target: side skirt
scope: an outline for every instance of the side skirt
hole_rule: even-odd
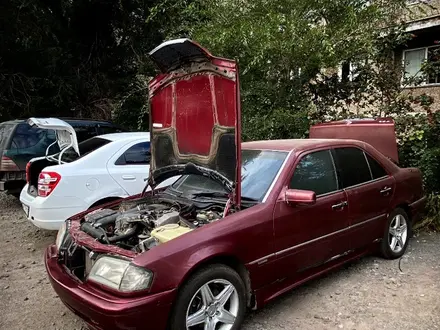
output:
[[[375,249],[374,245],[366,249],[345,255],[338,256],[338,258],[331,259],[325,263],[319,266],[305,270],[294,277],[281,279],[262,288],[255,291],[254,294],[256,302],[254,310],[262,308],[266,304],[281,295],[309,281],[319,277],[336,269],[350,262],[361,258],[376,250]]]

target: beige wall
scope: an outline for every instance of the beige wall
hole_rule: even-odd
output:
[[[428,24],[439,25],[440,18],[435,16],[440,16],[440,0],[434,0],[428,1],[424,0],[428,3],[423,3],[423,1],[417,4],[409,5],[405,16],[405,21],[412,24],[409,25],[409,31],[417,34],[418,29],[430,27]],[[413,88],[403,88],[402,93],[418,96],[424,93],[434,98],[434,104],[430,107],[434,111],[440,111],[440,86],[421,86]],[[357,104],[347,105],[341,102],[341,108],[338,108],[339,111],[344,111],[349,113],[353,116],[359,116],[363,114],[376,116],[379,111],[379,103],[377,102],[371,104],[366,103],[361,105]],[[403,49],[397,49],[394,55],[396,62],[399,65],[403,64],[402,59],[403,53]],[[431,41],[427,41],[426,45],[423,40],[421,45],[414,46],[408,45],[412,48],[431,46],[435,44]],[[338,72],[338,69],[330,69],[323,70],[322,74],[329,75]],[[416,106],[414,110],[419,111],[425,111],[420,107]],[[437,32],[431,32],[434,33],[434,37],[437,38]],[[440,33],[438,33],[438,39],[440,39]]]
[[[406,88],[405,88],[403,92],[415,96],[419,96],[425,93],[430,96],[434,97],[434,102],[430,109],[433,111],[440,111],[440,86],[425,86],[427,87]],[[419,107],[414,110],[424,111],[421,107]]]

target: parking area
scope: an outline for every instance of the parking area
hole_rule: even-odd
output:
[[[408,252],[401,261],[402,273],[399,269],[399,261],[386,261],[376,257],[368,257],[286,294],[260,311],[248,314],[244,330],[299,329],[303,330],[334,329],[422,329],[440,329],[440,234],[425,234],[416,235],[411,242]],[[41,231],[31,225],[25,218],[19,201],[11,197],[0,194],[0,329],[16,330],[21,329],[85,329],[83,322],[64,307],[48,282],[43,263],[43,252],[45,247],[55,240],[55,233]],[[146,316],[146,329],[148,330],[148,316]]]

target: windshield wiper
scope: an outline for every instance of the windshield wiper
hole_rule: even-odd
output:
[[[229,194],[225,192],[201,192],[197,193],[193,193],[192,196],[193,197],[212,197],[229,198]],[[242,196],[241,199],[245,201],[251,201],[255,202],[259,201],[257,199],[244,196]]]

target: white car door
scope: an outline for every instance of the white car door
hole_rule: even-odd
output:
[[[150,151],[150,142],[143,140],[137,140],[127,144],[122,148],[112,157],[110,159],[107,164],[107,168],[109,173],[113,178],[130,196],[141,193],[147,182],[149,174],[149,165],[151,156]]]

